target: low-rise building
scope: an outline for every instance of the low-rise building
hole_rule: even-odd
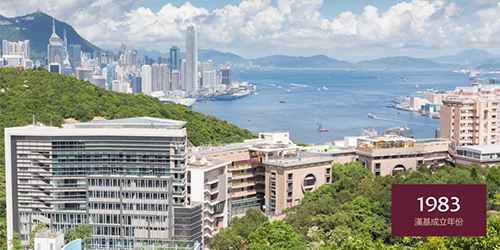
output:
[[[449,153],[450,141],[443,139],[422,139],[418,140],[397,136],[389,136],[379,136],[359,138],[358,143],[359,147],[357,152],[359,159],[363,166],[368,169],[377,176],[393,175],[398,171],[411,170],[417,170],[420,165],[424,163],[428,165],[434,164],[444,165],[450,158]]]
[[[454,156],[455,163],[459,164],[459,163],[467,165],[474,163],[485,164],[496,164],[500,163],[500,145],[479,145],[475,146],[461,146],[456,148],[456,152]]]

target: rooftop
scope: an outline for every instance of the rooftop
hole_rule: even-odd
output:
[[[310,164],[324,162],[334,162],[335,158],[326,154],[316,153],[301,153],[297,155],[286,155],[283,157],[269,157],[268,160],[263,161],[263,164],[284,167],[289,167],[293,166]]]
[[[127,118],[111,120],[94,121],[81,123],[68,124],[64,124],[63,127],[67,129],[77,129],[100,128],[148,128],[152,129],[156,128],[165,129],[180,129],[185,126],[186,122],[182,121],[150,117],[136,117],[132,118]]]
[[[456,148],[456,150],[461,150],[470,151],[482,154],[487,154],[500,153],[500,144],[498,145],[493,145],[485,145],[467,146],[461,146]]]
[[[231,161],[226,160],[219,158],[209,157],[205,157],[197,155],[192,155],[188,157],[187,165],[188,169],[208,169],[214,167],[218,167],[222,165],[226,165],[231,163]]]

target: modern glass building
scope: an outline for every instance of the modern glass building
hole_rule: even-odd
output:
[[[132,248],[134,244],[153,243],[167,239],[191,240],[201,242],[201,215],[202,205],[187,206],[186,152],[187,136],[184,122],[164,119],[145,117],[132,118],[71,124],[67,124],[62,128],[34,125],[5,129],[8,236],[10,240],[13,236],[13,232],[18,232],[20,241],[26,245],[31,232],[38,223],[44,223],[54,230],[61,231],[74,228],[79,224],[85,223],[90,225],[95,243],[106,242],[107,247],[123,246]]]

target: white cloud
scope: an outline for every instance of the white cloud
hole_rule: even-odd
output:
[[[419,1],[395,3],[391,8],[384,12],[368,4],[359,15],[346,10],[333,19],[324,18],[320,11],[323,5],[331,3],[320,1],[280,1],[273,5],[268,1],[243,1],[238,5],[230,5],[210,11],[204,8],[197,7],[188,2],[179,7],[167,3],[157,12],[145,7],[131,8],[133,2],[121,0],[88,0],[78,1],[56,0],[33,0],[31,1],[0,1],[0,14],[11,16],[22,15],[34,11],[39,7],[43,11],[74,26],[83,37],[99,46],[106,48],[117,48],[123,41],[133,48],[155,49],[166,52],[175,39],[179,45],[184,44],[186,26],[190,23],[196,23],[200,48],[212,48],[222,50],[231,48],[243,51],[248,47],[262,46],[272,53],[272,48],[309,51],[327,50],[343,48],[355,48],[360,51],[367,48],[390,49],[401,48],[434,49],[456,47],[463,47],[466,41],[500,41],[500,20],[497,15],[500,11],[500,4],[474,5],[472,12],[452,2],[436,1]],[[472,19],[478,20],[474,28],[470,24]]]

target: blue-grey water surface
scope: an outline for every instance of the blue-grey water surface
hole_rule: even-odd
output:
[[[414,92],[430,88],[435,89],[453,90],[457,86],[466,86],[469,75],[454,74],[451,70],[389,70],[385,71],[367,70],[348,71],[342,70],[298,70],[276,69],[270,72],[266,72],[254,69],[233,69],[233,81],[248,82],[255,85],[259,88],[258,95],[252,95],[241,99],[230,101],[217,101],[197,102],[192,106],[193,110],[212,115],[246,129],[254,133],[276,131],[289,131],[292,141],[321,144],[342,139],[346,136],[356,136],[360,134],[361,127],[376,129],[380,135],[386,128],[405,125],[412,129],[416,138],[434,138],[436,128],[439,128],[439,120],[428,116],[424,117],[420,114],[386,107],[397,97],[406,95],[423,96]],[[317,132],[317,122],[321,123],[330,132]],[[374,119],[367,117],[368,113],[393,121]],[[307,87],[293,86],[289,83],[307,85]],[[324,85],[328,90],[323,89]]]

